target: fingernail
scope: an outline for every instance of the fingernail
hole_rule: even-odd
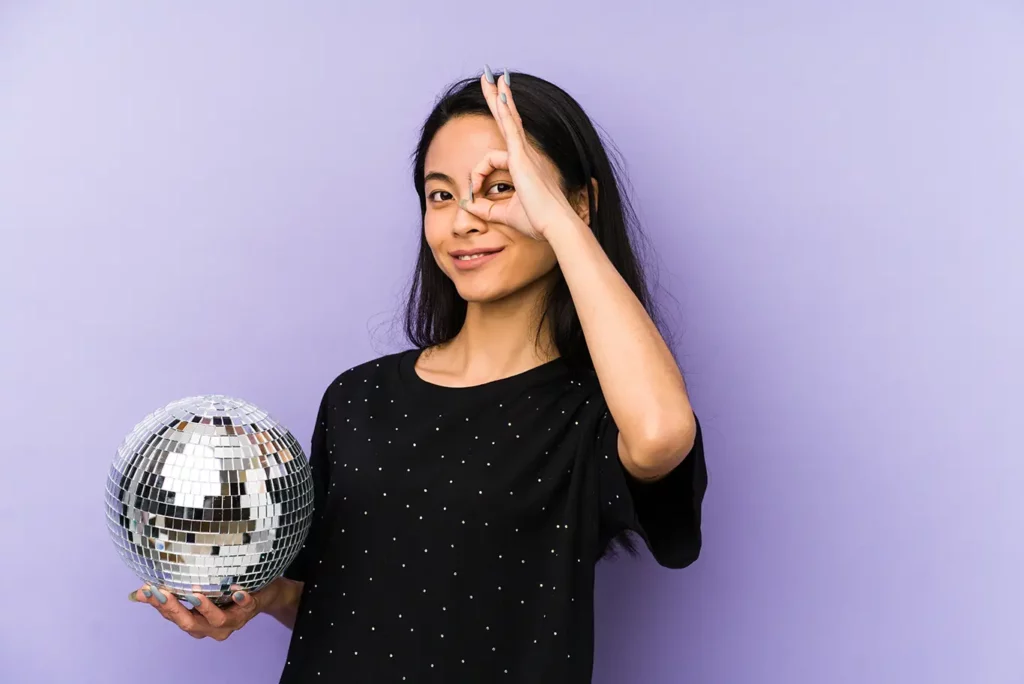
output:
[[[200,605],[200,599],[193,595],[187,595],[186,600],[194,606],[197,607]]]
[[[466,208],[468,204],[468,200],[466,199],[462,199],[459,203],[460,208],[466,209],[464,208]]]
[[[487,81],[492,85],[496,83],[494,75],[492,71],[489,66],[485,64],[485,76]]]
[[[233,595],[233,600],[237,603],[241,604],[244,600],[244,595],[241,591],[236,591]]]
[[[167,601],[167,599],[163,592],[157,589],[153,589],[153,594],[157,599],[160,604],[165,604]]]
[[[507,104],[507,98],[505,93],[501,93],[500,96],[501,100],[503,104]]]
[[[474,196],[472,179],[472,175],[470,175],[469,180],[469,185],[470,201],[474,201]]]
[[[143,595],[147,598],[151,598],[153,594],[152,595],[152,591],[148,588],[144,588],[143,591]]]
[[[509,70],[505,67],[504,75],[504,79],[507,86],[510,86],[510,80],[511,78]]]

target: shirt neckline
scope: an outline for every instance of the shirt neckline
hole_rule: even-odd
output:
[[[430,394],[436,397],[455,398],[476,398],[495,393],[505,393],[532,386],[542,383],[567,373],[568,367],[564,359],[560,357],[513,375],[477,385],[457,387],[441,385],[427,381],[416,372],[415,365],[419,357],[426,350],[419,348],[415,348],[402,353],[399,362],[399,376],[403,386],[412,391],[422,394]]]

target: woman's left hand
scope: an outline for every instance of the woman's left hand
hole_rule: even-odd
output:
[[[492,84],[487,79],[489,68],[480,81],[483,93],[505,141],[507,150],[490,150],[473,170],[470,179],[472,200],[465,199],[459,204],[462,208],[482,220],[507,225],[529,237],[540,240],[545,239],[545,231],[551,226],[578,216],[562,190],[557,168],[529,141],[516,108],[510,85],[510,75],[507,71]],[[515,191],[509,199],[491,200],[481,196],[482,183],[496,170],[507,170],[511,176]]]

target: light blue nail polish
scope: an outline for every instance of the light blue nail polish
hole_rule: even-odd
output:
[[[504,72],[504,79],[507,86],[510,86],[510,80],[511,78],[509,70],[506,68]]]
[[[147,598],[151,598],[153,594],[151,590],[147,588],[143,588],[143,595]]]
[[[502,103],[505,104],[507,104],[507,98],[505,93],[501,93],[500,95]]]
[[[485,64],[485,77],[488,82],[492,85],[496,83],[495,77],[492,71],[489,66]]]
[[[193,595],[186,596],[186,600],[194,606],[197,607],[200,605],[200,599]]]
[[[468,200],[466,199],[462,199],[459,203],[460,208],[466,209],[464,208],[466,208],[468,204]]]
[[[241,604],[244,600],[244,596],[242,592],[238,591],[236,591],[233,595],[233,600],[237,603]]]
[[[166,596],[160,590],[154,589],[153,592],[154,595],[157,599],[160,604],[166,604],[167,600]]]

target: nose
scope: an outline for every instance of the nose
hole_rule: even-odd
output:
[[[487,223],[460,207],[456,211],[452,226],[452,231],[454,236],[463,237],[475,233],[487,233]]]

